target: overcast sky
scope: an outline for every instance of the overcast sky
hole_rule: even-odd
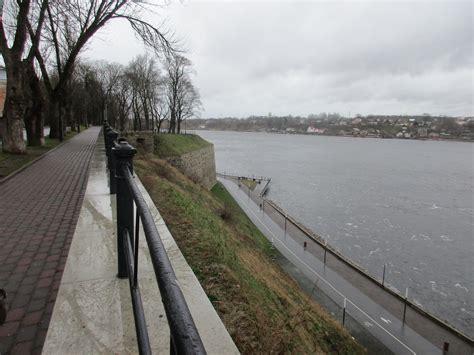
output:
[[[473,30],[474,2],[434,1],[362,2],[284,2],[280,1],[248,2],[190,2],[169,5],[151,18],[156,24],[166,20],[165,26],[174,32],[187,50],[196,70],[195,83],[199,89],[204,108],[203,117],[245,117],[251,115],[305,115],[322,112],[338,112],[344,115],[367,114],[418,114],[473,115],[473,67]],[[100,33],[99,38],[95,39],[85,57],[92,59],[104,59],[125,64],[135,55],[145,51],[125,23],[116,22]]]

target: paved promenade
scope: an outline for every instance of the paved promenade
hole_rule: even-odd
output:
[[[41,353],[64,267],[82,203],[86,186],[90,160],[101,128],[93,127],[79,134],[43,158],[4,183],[0,187],[0,287],[6,290],[8,294],[7,302],[8,312],[6,323],[0,327],[0,354],[16,354]]]

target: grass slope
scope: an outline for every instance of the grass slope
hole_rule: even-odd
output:
[[[273,251],[270,244],[241,210],[225,189],[219,183],[209,192],[190,180],[165,161],[152,155],[138,156],[135,160],[135,169],[153,199],[184,255],[194,271],[239,349],[243,353],[325,353],[356,354],[365,352],[348,334],[345,330],[309,299],[290,277],[284,273],[272,259]]]
[[[183,134],[156,134],[154,137],[155,149],[155,153],[158,157],[167,158],[165,157],[179,156],[183,154],[209,146],[211,144],[197,135],[191,134],[181,135]]]

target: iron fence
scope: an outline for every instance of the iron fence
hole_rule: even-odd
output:
[[[167,318],[170,331],[170,354],[206,354],[205,349],[163,244],[151,213],[133,177],[133,158],[137,151],[123,138],[118,138],[119,134],[104,121],[104,135],[108,164],[111,194],[116,194],[117,206],[117,246],[118,278],[129,278],[129,282],[139,354],[151,354],[151,350],[140,292],[138,274],[139,246],[139,234],[141,222],[156,278]]]

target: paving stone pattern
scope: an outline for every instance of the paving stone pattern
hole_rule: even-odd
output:
[[[42,349],[60,282],[86,188],[90,160],[100,131],[100,127],[93,127],[75,136],[34,164],[0,185],[0,287],[8,291],[7,304],[8,312],[5,324],[0,326],[0,354],[40,354]]]

